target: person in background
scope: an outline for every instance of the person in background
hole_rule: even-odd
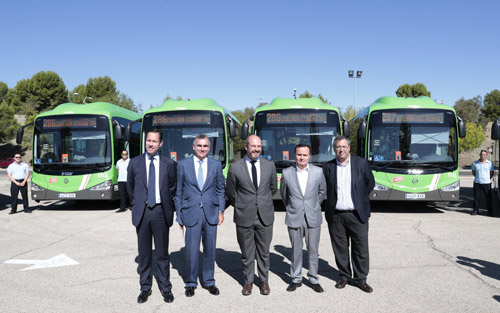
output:
[[[10,179],[11,183],[11,212],[8,214],[15,214],[17,211],[18,194],[21,192],[23,202],[24,212],[29,213],[33,212],[29,208],[28,198],[27,181],[30,175],[30,170],[29,165],[21,161],[21,156],[18,152],[14,157],[14,162],[9,165],[7,169],[8,178]]]
[[[123,150],[121,154],[121,159],[117,161],[116,168],[118,172],[118,186],[120,194],[120,208],[115,212],[118,213],[125,212],[127,207],[128,202],[127,183],[127,168],[130,160],[128,157],[128,150]]]
[[[477,215],[479,210],[480,202],[482,195],[486,196],[488,216],[493,216],[492,202],[491,187],[491,179],[494,174],[494,166],[491,161],[487,160],[487,150],[481,150],[479,156],[480,158],[472,163],[472,173],[474,177],[474,181],[473,186],[474,196],[473,211],[470,215]]]

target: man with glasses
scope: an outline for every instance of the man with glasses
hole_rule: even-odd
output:
[[[337,136],[334,141],[334,146],[336,158],[332,161],[325,164],[323,168],[327,185],[327,198],[325,212],[325,218],[327,222],[335,256],[336,265],[340,273],[340,278],[335,287],[342,290],[352,278],[354,285],[365,292],[370,293],[374,290],[365,282],[369,271],[368,226],[368,220],[370,216],[370,207],[369,194],[375,186],[374,178],[368,162],[363,158],[350,155],[350,140],[344,136]],[[350,261],[352,259],[352,272]]]
[[[11,212],[8,214],[15,214],[17,210],[18,195],[20,190],[22,196],[24,211],[26,213],[31,213],[31,210],[29,209],[28,198],[27,181],[30,175],[30,171],[29,167],[26,163],[22,162],[20,154],[15,154],[14,159],[15,161],[8,166],[7,171],[8,176],[11,181]]]
[[[116,168],[118,172],[118,186],[120,194],[120,209],[115,212],[118,213],[125,212],[128,202],[127,186],[127,170],[130,159],[128,157],[128,150],[123,150],[121,154],[122,158],[117,161]]]
[[[210,150],[210,141],[206,135],[201,134],[195,137],[193,144],[194,157],[179,161],[177,168],[177,190],[175,198],[177,221],[181,228],[185,229],[185,259],[186,263],[185,294],[188,298],[194,296],[197,287],[200,240],[203,244],[203,251],[202,274],[200,280],[203,289],[207,289],[210,294],[219,296],[219,290],[215,285],[214,273],[216,249],[217,226],[221,225],[224,220],[225,198],[225,179],[223,175],[220,161],[207,157]]]

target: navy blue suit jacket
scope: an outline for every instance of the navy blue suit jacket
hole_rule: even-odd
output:
[[[223,212],[225,207],[225,179],[223,175],[220,161],[209,158],[207,158],[207,168],[206,179],[202,190],[200,190],[197,181],[193,157],[178,162],[177,170],[177,191],[175,196],[176,220],[180,225],[187,226],[193,226],[198,222],[199,216],[203,212],[208,223],[212,225],[218,225],[219,212]],[[202,202],[203,210],[199,209]]]
[[[138,227],[142,219],[146,206],[148,195],[148,188],[145,153],[131,159],[127,169],[127,190],[132,206],[132,222],[134,226]],[[161,206],[163,210],[167,225],[170,227],[173,223],[174,205],[173,199],[175,194],[177,179],[177,167],[174,161],[164,156],[160,156],[159,162],[160,166],[159,171],[159,186],[161,201]]]
[[[363,223],[367,222],[370,215],[370,207],[369,194],[373,189],[375,185],[374,178],[369,163],[363,158],[351,155],[350,157],[351,167],[351,196],[354,206],[357,211],[360,218]],[[332,222],[337,200],[337,163],[335,159],[323,165],[323,169],[327,185],[327,198],[325,210],[325,217],[328,222]]]

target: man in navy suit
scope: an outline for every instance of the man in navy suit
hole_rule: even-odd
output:
[[[171,289],[168,246],[169,240],[169,228],[173,225],[174,204],[173,199],[175,195],[177,177],[176,162],[166,157],[160,156],[158,152],[163,143],[161,130],[154,129],[148,131],[146,137],[146,153],[131,159],[128,167],[127,188],[132,206],[132,222],[136,229],[138,240],[138,247],[139,255],[138,270],[140,277],[141,292],[137,300],[139,304],[146,302],[151,294],[152,280],[152,240],[154,240],[158,264],[158,273],[157,282],[165,302],[171,303],[174,299]]]
[[[216,245],[217,226],[222,224],[224,219],[225,197],[225,181],[222,171],[221,162],[207,157],[210,150],[210,141],[206,135],[200,134],[195,139],[193,143],[194,157],[179,161],[177,169],[177,190],[175,198],[177,221],[181,227],[185,227],[185,236],[186,266],[187,276],[185,282],[186,286],[185,294],[188,298],[194,296],[197,285],[200,239],[203,243],[203,263],[202,275],[200,280],[203,288],[207,289],[211,295],[219,295],[219,289],[215,286],[214,273]]]
[[[327,199],[325,211],[325,218],[327,222],[337,265],[341,277],[335,286],[338,290],[344,288],[351,278],[356,286],[365,292],[370,293],[374,290],[366,282],[369,269],[368,232],[368,220],[370,216],[370,209],[369,194],[373,189],[375,184],[373,175],[369,164],[365,159],[350,155],[350,140],[344,136],[337,136],[334,141],[334,146],[336,157],[333,161],[325,164],[323,168],[327,185]],[[349,247],[352,249],[349,257]],[[352,259],[352,273],[350,259]]]

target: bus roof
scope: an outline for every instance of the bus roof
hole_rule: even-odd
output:
[[[370,106],[370,111],[391,108],[395,109],[404,108],[414,108],[435,109],[439,109],[455,111],[452,107],[442,104],[437,103],[429,97],[425,96],[414,98],[395,97],[385,96],[386,97],[381,97],[374,101]]]
[[[216,111],[220,112],[224,114],[228,114],[236,123],[241,124],[238,120],[230,111],[216,103],[215,101],[209,98],[200,98],[202,99],[188,100],[178,100],[170,99],[165,101],[161,106],[149,109],[144,114],[159,112],[174,111],[197,110]]]
[[[330,104],[326,104],[322,102],[319,98],[315,97],[309,98],[277,98],[273,99],[270,103],[257,108],[255,113],[262,111],[274,110],[287,109],[319,109],[336,111],[338,114],[339,112],[338,108]]]
[[[55,115],[82,114],[86,114],[105,115],[109,117],[120,117],[127,118],[131,120],[135,120],[140,118],[142,116],[140,114],[107,102],[95,102],[93,103],[82,104],[68,103],[61,104],[51,110],[42,113],[36,116],[38,117],[43,117]]]

